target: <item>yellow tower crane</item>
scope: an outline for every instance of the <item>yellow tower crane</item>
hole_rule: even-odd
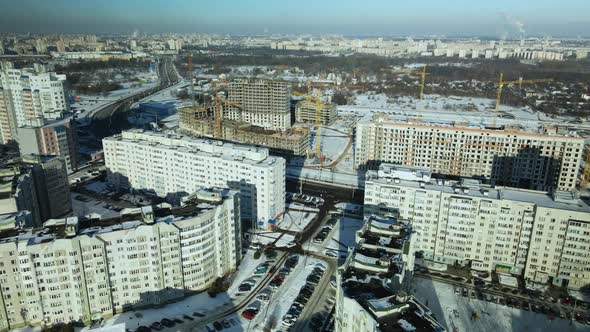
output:
[[[321,90],[319,89],[319,85],[314,84],[309,81],[307,83],[307,94],[305,94],[294,91],[293,94],[304,97],[308,103],[313,104],[311,103],[315,102],[316,113],[315,114],[315,124],[316,130],[314,142],[314,146],[310,152],[310,155],[312,151],[318,159],[322,159],[321,148],[321,129],[322,125],[321,120],[321,111],[327,107],[321,100]],[[316,86],[318,92],[316,97],[314,96],[312,90],[312,86]]]
[[[391,68],[381,68],[381,71],[389,71],[394,73],[398,73],[402,74],[403,73],[415,76],[419,76],[421,80],[420,86],[419,97],[419,102],[420,108],[422,108],[424,96],[425,82],[425,77],[430,74],[427,71],[427,65],[423,65],[422,69],[421,71],[411,70],[399,69],[399,70]]]
[[[544,83],[553,81],[553,79],[537,79],[523,80],[522,77],[518,80],[508,81],[503,81],[503,73],[500,73],[500,78],[499,78],[496,102],[493,120],[493,127],[495,128],[497,125],[497,120],[501,99],[503,86],[511,84],[519,84],[519,88],[523,84]]]

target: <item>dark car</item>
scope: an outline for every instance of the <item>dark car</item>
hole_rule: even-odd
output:
[[[158,322],[155,322],[150,325],[151,329],[153,329],[158,331],[162,329],[162,325]]]
[[[140,326],[134,331],[139,332],[150,332],[151,330],[151,329],[145,326]]]
[[[214,327],[216,331],[220,331],[223,330],[223,326],[220,322],[216,321],[213,324]]]
[[[224,328],[230,328],[231,326],[231,324],[229,323],[230,322],[224,319],[221,323],[223,324]]]
[[[162,325],[167,326],[165,327],[170,327],[174,326],[175,323],[171,320],[166,318],[161,320]]]

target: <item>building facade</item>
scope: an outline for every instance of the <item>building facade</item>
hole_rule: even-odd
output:
[[[72,208],[70,197],[69,185],[64,161],[61,157],[28,155],[22,157],[20,161],[0,166],[0,215],[4,214],[15,213],[19,211],[28,211],[31,217],[30,222],[25,226],[32,227],[39,227],[46,220],[63,216],[71,212]]]
[[[318,107],[317,103],[306,100],[302,100],[296,104],[295,113],[295,118],[296,122],[310,123],[316,125],[319,116],[320,124],[327,126],[333,124],[336,120],[337,116],[337,112],[336,105],[331,103],[329,104],[323,104],[320,106],[319,115],[318,112]]]
[[[67,174],[66,163],[62,157],[50,156],[27,155],[22,157],[22,162],[24,166],[30,168],[34,178],[35,188],[39,209],[39,213],[41,221],[45,221],[52,218],[62,217],[72,211],[72,204],[70,198],[69,182]]]
[[[392,122],[382,118],[358,122],[356,130],[355,168],[373,169],[381,162],[392,163],[401,165],[432,168],[433,173],[464,177],[480,177],[487,180],[492,180],[499,185],[537,190],[575,190],[584,146],[584,139],[579,137],[555,135],[548,135],[544,129],[542,133],[534,133],[512,130],[492,130],[452,125]]]
[[[432,312],[414,296],[409,295],[410,281],[414,266],[413,236],[409,222],[394,218],[370,215],[365,217],[364,226],[355,233],[356,247],[351,249],[345,262],[338,268],[335,316],[335,330],[346,332],[412,331],[446,331],[433,316]]]
[[[175,196],[193,192],[200,187],[228,187],[240,191],[241,199],[242,217],[257,223],[259,227],[266,228],[280,214],[285,211],[285,160],[280,157],[270,156],[267,149],[232,144],[214,140],[198,139],[186,136],[131,130],[103,139],[105,162],[108,172],[108,181],[117,189],[137,189],[150,190],[161,196]]]
[[[0,270],[1,294],[0,327],[2,331],[27,325],[45,326],[76,321],[87,323],[127,310],[164,304],[207,289],[219,278],[235,271],[241,259],[239,199],[235,191],[215,189],[196,193],[192,201],[177,209],[154,209],[146,207],[125,214],[118,218],[101,221],[71,218],[46,223],[45,230],[39,233],[32,229],[17,229],[0,233]]]
[[[79,146],[75,119],[71,118],[66,118],[58,120],[48,121],[41,127],[26,126],[18,128],[18,135],[17,139],[21,155],[35,154],[40,155],[54,155],[62,157],[64,159],[66,167],[68,173],[71,173],[78,169],[79,155]]]
[[[34,68],[14,69],[12,63],[2,62],[0,69],[0,126],[2,142],[7,142],[16,138],[17,127],[28,126],[42,126],[45,120],[59,119],[68,111],[68,107],[64,90],[65,76],[45,71],[43,67],[37,64]]]
[[[309,149],[310,140],[309,129],[301,127],[280,131],[269,130],[240,121],[230,120],[226,120],[221,123],[222,129],[222,135],[221,139],[235,142],[260,146],[268,148],[272,154],[288,157],[294,155],[306,155]],[[180,118],[179,128],[185,133],[199,137],[215,137],[214,126],[213,128],[214,119],[211,117],[205,117],[197,112],[191,107],[186,107],[179,110]]]
[[[578,288],[590,283],[590,271],[586,268],[590,263],[590,256],[581,253],[590,248],[583,236],[590,222],[590,206],[575,197],[574,193],[563,191],[552,193],[482,185],[478,180],[468,179],[453,181],[432,178],[429,169],[382,164],[378,171],[367,171],[365,186],[365,214],[393,215],[410,221],[414,230],[413,237],[415,251],[421,251],[426,259],[444,263],[465,265],[474,270],[524,275],[527,281],[544,283],[548,282],[573,288]]]
[[[224,118],[246,122],[266,129],[277,130],[285,130],[291,127],[290,102],[290,88],[289,83],[281,81],[250,79],[241,79],[230,82],[228,86],[228,94],[227,99],[234,104],[239,106],[239,108],[231,105],[224,106],[223,114]]]

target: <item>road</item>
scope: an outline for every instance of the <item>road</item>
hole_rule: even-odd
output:
[[[158,69],[158,74],[159,82],[158,86],[129,95],[106,105],[100,109],[96,110],[90,117],[91,123],[91,130],[94,134],[96,138],[100,140],[105,137],[119,132],[128,126],[126,111],[130,108],[133,103],[159,92],[162,90],[182,83],[181,79],[176,69],[169,58],[165,57],[159,60]]]
[[[321,254],[309,251],[304,251],[302,248],[308,247],[313,237],[329,218],[328,212],[340,198],[349,197],[350,193],[339,191],[334,191],[324,186],[310,186],[306,185],[306,192],[316,196],[322,196],[325,201],[323,206],[321,206],[318,216],[313,223],[297,236],[296,240],[299,245],[293,248],[277,248],[281,253],[275,266],[280,267],[291,252],[302,253],[306,257],[313,257],[321,260],[325,262],[327,266],[326,272],[323,276],[315,291],[302,312],[300,317],[297,322],[293,327],[292,331],[306,331],[311,317],[318,309],[325,305],[326,298],[332,296],[331,292],[335,293],[334,289],[329,286],[331,276],[336,274],[337,267],[337,263],[335,259],[327,257]],[[198,321],[186,322],[173,328],[175,330],[179,330],[202,331],[206,329],[206,325],[219,320],[223,319],[228,316],[238,313],[248,305],[254,298],[259,291],[268,286],[274,275],[275,274],[267,274],[247,296],[241,299],[230,308],[211,316],[203,318]],[[305,258],[299,264],[305,264]],[[329,312],[329,309],[324,310]]]
[[[335,298],[336,290],[329,285],[331,276],[336,276],[337,264],[335,259],[331,258],[311,252],[306,252],[306,256],[314,257],[323,260],[328,266],[318,285],[316,286],[315,290],[295,324],[290,331],[300,332],[301,331],[307,331],[311,330],[308,326],[311,320],[311,317],[316,313],[324,312],[324,317],[327,317],[333,304],[327,304],[326,300],[331,297]]]
[[[275,267],[275,272],[271,274],[266,274],[264,277],[252,291],[247,294],[245,298],[241,300],[239,304],[235,305],[227,310],[205,318],[197,322],[186,322],[174,328],[174,329],[184,331],[184,330],[199,331],[206,329],[206,325],[218,320],[220,320],[227,316],[237,313],[244,308],[252,301],[259,291],[266,287],[279,269]],[[281,253],[278,260],[274,266],[279,267],[285,262],[288,256],[288,253]]]

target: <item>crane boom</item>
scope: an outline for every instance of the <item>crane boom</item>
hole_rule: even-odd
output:
[[[498,86],[497,95],[493,121],[493,127],[495,128],[497,125],[497,116],[498,116],[501,99],[503,86],[510,84],[519,84],[519,88],[523,84],[530,84],[539,83],[552,82],[554,79],[533,79],[523,80],[522,77],[518,80],[506,81],[503,80],[503,74],[501,71]]]

